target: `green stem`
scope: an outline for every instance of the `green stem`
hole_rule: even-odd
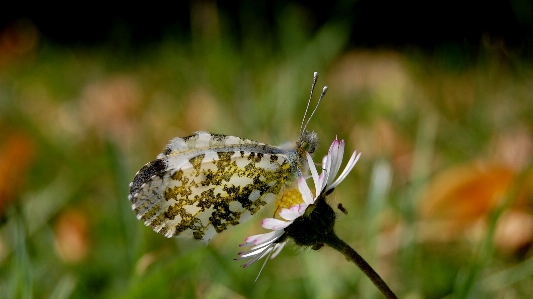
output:
[[[394,293],[388,286],[374,269],[352,248],[346,243],[333,233],[328,236],[329,237],[325,244],[336,250],[340,252],[348,259],[356,264],[363,272],[374,284],[381,292],[386,298],[391,299],[396,299],[398,298]]]

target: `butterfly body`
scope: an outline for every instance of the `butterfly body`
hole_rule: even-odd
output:
[[[285,187],[294,185],[296,179],[306,166],[305,152],[302,148],[303,143],[308,151],[313,150],[317,142],[316,134],[307,132],[301,136],[295,146],[273,146],[242,138],[205,132],[197,132],[190,136],[172,139],[155,160],[146,164],[136,175],[130,186],[130,199],[132,207],[138,218],[158,232],[168,237],[186,237],[208,241],[216,234],[245,220],[282,194]]]

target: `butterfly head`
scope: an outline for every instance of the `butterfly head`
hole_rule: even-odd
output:
[[[299,154],[303,156],[305,156],[305,152],[312,153],[315,151],[319,144],[317,135],[315,131],[310,132],[306,130],[301,133],[301,134],[299,139],[297,143],[297,148],[300,153]]]

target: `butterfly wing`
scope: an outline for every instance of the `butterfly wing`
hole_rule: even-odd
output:
[[[168,237],[188,237],[200,240],[209,241],[215,233],[219,233],[245,220],[282,193],[284,185],[293,181],[296,173],[296,152],[232,136],[218,135],[202,132],[198,132],[188,137],[173,139],[155,160],[145,165],[136,175],[130,186],[129,199],[138,218],[158,232]]]

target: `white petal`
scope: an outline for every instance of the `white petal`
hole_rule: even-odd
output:
[[[274,232],[274,235],[269,239],[264,242],[258,244],[249,249],[250,250],[254,250],[270,245],[270,244],[275,242],[281,236],[284,234],[284,230],[277,230],[272,232]]]
[[[257,261],[262,258],[273,250],[272,246],[271,248],[270,246],[268,249],[261,253],[255,256],[241,267],[245,268],[249,266]]]
[[[273,242],[269,242],[271,243],[267,243],[253,247],[248,250],[240,252],[238,252],[239,258],[237,258],[238,260],[249,257],[253,255],[255,255],[265,250],[269,247],[273,246]]]
[[[269,247],[273,247],[272,243],[271,245],[270,243],[269,246],[263,246],[263,247],[251,250],[240,252],[238,254],[240,257],[237,259],[241,259],[249,257],[260,254],[264,251],[268,249]]]
[[[273,238],[267,242],[258,245],[253,247],[248,250],[240,252],[237,254],[241,257],[237,259],[240,259],[245,258],[263,251],[270,247],[275,246],[272,244],[276,244],[275,241],[280,237],[278,236],[274,238]]]
[[[290,207],[290,209],[283,208],[279,213],[279,215],[283,218],[287,220],[292,221],[302,215],[305,210],[305,208],[309,205],[294,205]]]
[[[286,227],[292,223],[292,221],[285,221],[273,218],[264,218],[262,222],[262,226],[267,229],[275,230],[279,230]]]
[[[335,182],[328,186],[327,190],[326,191],[333,189],[345,179],[349,173],[353,168],[357,162],[361,154],[362,153],[360,153],[356,155],[356,151],[354,151],[347,165],[339,177]]]
[[[273,245],[272,244],[279,238],[277,237],[275,237],[266,242],[260,244],[250,248],[248,251],[240,252],[239,255],[243,254],[244,253],[260,250],[263,250],[268,247]]]
[[[324,188],[325,186],[325,182],[324,180],[325,176],[325,172],[323,172],[319,175],[317,184],[314,186],[316,187],[315,194],[315,199],[318,197]]]
[[[311,171],[315,187],[316,188],[318,189],[319,188],[318,181],[318,173],[316,169],[316,167],[313,160],[311,156],[307,151],[306,154],[310,171]]]
[[[279,243],[274,246],[274,251],[271,256],[270,258],[272,259],[275,258],[284,247],[287,242],[285,241],[286,242]]]
[[[331,157],[328,155],[326,159],[326,163],[324,166],[323,172],[321,174],[320,182],[321,188],[320,193],[327,185],[327,181],[329,176],[331,165]]]
[[[272,231],[272,232],[261,234],[256,235],[248,237],[245,239],[245,243],[238,245],[241,247],[246,246],[257,245],[268,241],[272,239],[273,238],[275,238],[278,233],[278,231]]]
[[[305,203],[309,205],[313,203],[314,201],[312,194],[307,184],[307,183],[303,177],[299,177],[297,181],[299,190]]]
[[[327,181],[327,185],[330,185],[333,181],[339,170],[342,163],[342,161],[344,150],[344,140],[341,140],[339,143],[336,139],[332,144],[331,148],[331,152],[330,157],[331,163],[329,168],[328,169],[329,172]]]

